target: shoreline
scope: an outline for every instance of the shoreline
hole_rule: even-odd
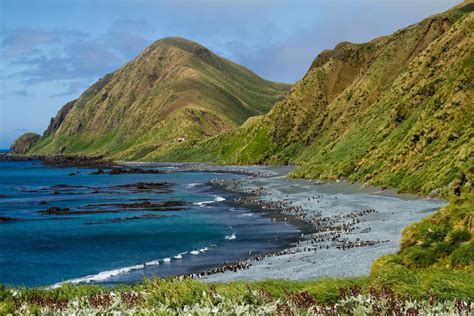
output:
[[[284,221],[296,227],[301,232],[301,236],[274,249],[251,253],[247,256],[221,263],[201,265],[202,270],[188,275],[179,274],[164,277],[191,277],[209,282],[225,282],[237,280],[253,280],[276,279],[304,280],[325,277],[356,276],[368,274],[372,261],[381,255],[398,251],[401,229],[414,222],[434,212],[446,202],[439,200],[429,199],[407,194],[393,194],[391,190],[380,191],[380,188],[368,187],[357,184],[312,181],[288,178],[288,173],[293,168],[286,166],[273,167],[263,166],[216,166],[204,164],[177,163],[115,162],[113,167],[126,168],[149,168],[174,167],[179,172],[231,173],[244,176],[237,179],[211,181],[205,184],[214,190],[238,196],[232,201],[228,200],[222,203],[246,208],[272,220]],[[112,281],[112,285],[128,282]],[[67,283],[74,280],[67,280],[60,283]],[[108,284],[100,281],[94,284]]]
[[[297,216],[303,221],[312,225],[314,231],[305,234],[300,242],[285,250],[286,254],[269,254],[257,260],[249,260],[252,264],[248,269],[204,276],[203,280],[207,282],[228,282],[242,279],[249,280],[281,279],[304,280],[326,277],[354,277],[368,274],[372,263],[378,256],[398,252],[402,229],[411,224],[433,213],[439,208],[445,205],[445,201],[439,199],[425,198],[409,194],[397,194],[390,190],[380,190],[380,188],[364,186],[357,184],[312,181],[288,178],[288,172],[292,167],[247,167],[274,173],[265,177],[224,181],[216,183],[233,192],[246,193],[250,192],[257,193],[257,198],[251,201],[266,209],[275,209],[282,214]]]
[[[51,289],[67,283],[78,284],[94,284],[108,286],[114,286],[122,284],[135,284],[143,282],[143,277],[156,277],[170,278],[196,276],[212,270],[216,271],[224,267],[236,266],[250,259],[270,255],[284,251],[298,241],[301,233],[309,231],[309,225],[294,216],[281,216],[277,210],[268,209],[263,211],[258,204],[244,204],[238,201],[243,198],[252,200],[257,198],[250,193],[237,193],[216,185],[211,181],[200,184],[202,191],[217,197],[211,204],[218,207],[225,205],[227,209],[238,208],[245,209],[250,213],[259,213],[254,217],[267,218],[269,231],[273,225],[270,221],[272,217],[277,221],[294,227],[293,232],[288,231],[283,238],[279,239],[285,230],[275,234],[278,238],[278,242],[274,241],[265,246],[267,242],[263,240],[256,248],[251,250],[248,256],[243,253],[239,256],[231,255],[227,256],[210,257],[203,262],[194,262],[189,269],[193,272],[189,274],[176,273],[168,275],[169,264],[187,262],[183,253],[172,255],[168,258],[156,259],[149,262],[113,269],[62,281],[46,286]],[[251,179],[263,175],[262,171],[245,168],[209,168],[201,166],[197,169],[189,166],[184,170],[180,168],[170,173],[193,172],[214,173],[218,174],[229,173],[244,176],[239,179]],[[190,250],[184,253],[193,255],[198,251],[201,255],[209,251],[214,252],[209,246],[199,250]],[[147,167],[155,170],[165,166],[147,165],[141,170]],[[167,267],[160,277],[162,263]],[[124,169],[132,166],[120,164]],[[275,229],[279,229],[280,225],[275,225]],[[197,256],[190,256],[194,261]],[[210,202],[204,202],[206,206]]]
[[[296,228],[299,233],[294,237],[288,237],[285,242],[272,246],[272,249],[252,251],[248,256],[243,256],[236,258],[229,258],[222,262],[217,262],[209,263],[192,268],[193,272],[185,274],[176,274],[163,277],[183,279],[190,278],[199,280],[203,277],[218,274],[225,272],[233,272],[250,268],[253,262],[269,256],[288,254],[291,247],[301,241],[301,236],[310,233],[311,229],[310,225],[296,216],[291,214],[283,214],[276,208],[263,208],[258,202],[258,196],[253,192],[236,192],[214,182],[215,179],[204,184],[213,195],[222,196],[238,196],[237,198],[214,201],[212,205],[217,205],[221,204],[226,205],[230,208],[245,208],[251,213],[258,213],[261,217],[272,219],[277,222],[286,223]],[[247,176],[239,179],[241,180],[245,179],[249,180],[263,175],[270,176],[273,172],[264,172],[253,167],[246,167],[242,168],[238,166],[215,167],[204,164],[191,164],[186,164],[184,171],[181,163],[177,172],[192,172],[215,173],[221,174],[228,173]],[[169,163],[130,163],[120,162],[120,165],[127,168],[133,167],[144,167],[155,168],[170,167]],[[140,284],[143,280],[128,282],[121,280],[119,274],[119,279],[100,282],[92,282],[89,284],[96,284],[108,286],[118,286],[122,284]],[[140,270],[136,268],[137,266],[121,268],[123,269]],[[166,263],[173,263],[175,257],[170,257]],[[54,286],[69,282],[65,281],[52,286]],[[158,273],[150,277],[159,277]],[[232,182],[237,179],[225,180]],[[105,271],[98,274],[106,273],[110,271]],[[77,279],[88,279],[86,277]]]
[[[404,193],[396,193],[394,189],[383,190],[377,187],[367,186],[358,183],[309,181],[311,180],[289,178],[288,173],[294,167],[284,166],[213,166],[205,164],[178,163],[119,162],[126,167],[153,167],[174,166],[181,170],[197,172],[224,172],[249,175],[240,179],[212,181],[211,185],[244,196],[233,202],[248,208],[254,208],[261,211],[268,211],[285,220],[294,218],[293,224],[307,227],[299,240],[280,250],[247,257],[232,263],[221,265],[217,264],[211,269],[190,275],[183,275],[175,277],[191,277],[208,282],[225,282],[243,280],[285,279],[296,280],[305,280],[323,277],[349,277],[367,275],[374,260],[381,255],[398,252],[401,230],[407,226],[433,213],[446,204],[444,200]],[[381,212],[371,207],[347,209],[344,205],[343,210],[333,209],[338,196],[351,198],[376,199],[370,203],[381,204]],[[313,204],[321,199],[328,203],[328,197],[330,209],[325,212],[315,209]],[[391,227],[387,235],[384,228]],[[362,236],[371,236],[371,239],[363,239]],[[390,225],[389,220],[395,221],[395,225]],[[370,225],[375,225],[374,231]],[[365,204],[358,201],[358,205]]]

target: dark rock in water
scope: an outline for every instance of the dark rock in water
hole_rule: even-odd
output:
[[[70,214],[71,212],[72,211],[68,208],[51,207],[46,210],[40,211],[38,212],[41,214],[55,215],[59,214],[63,215],[64,214]]]
[[[69,173],[68,176],[75,176],[78,174],[74,173]]]
[[[95,172],[91,173],[93,175],[100,175],[105,174],[105,171],[103,169],[99,169]]]
[[[23,192],[32,193],[36,193],[40,191],[36,189],[26,188],[17,188],[18,191]]]
[[[14,222],[19,220],[18,219],[9,217],[0,217],[0,223]]]
[[[151,169],[131,168],[112,168],[109,173],[111,175],[131,174],[164,174],[168,173],[168,172],[156,169]]]
[[[48,203],[49,202],[42,200],[44,201],[40,201],[39,204],[40,205],[47,205]]]
[[[58,189],[69,188],[69,185],[63,184],[57,184],[52,186],[51,187],[51,188]]]
[[[120,189],[124,189],[140,191],[157,191],[157,190],[163,193],[167,193],[171,192],[171,189],[173,185],[170,183],[165,182],[155,183],[146,183],[138,182],[140,183],[131,184],[119,185],[114,188]]]
[[[24,134],[15,140],[15,142],[11,145],[10,149],[13,153],[18,154],[25,154],[37,143],[41,136],[38,134],[29,132]]]
[[[106,172],[102,169],[100,169],[95,172],[91,173],[93,175],[101,175],[106,174],[113,175],[134,174],[167,174],[171,172],[156,169],[152,169],[132,168],[119,168],[115,167],[110,170],[110,171]]]
[[[117,213],[120,211],[116,210],[72,210],[68,208],[52,207],[51,207],[46,210],[42,210],[38,212],[41,214],[46,215],[79,215],[90,214],[111,213]]]
[[[57,184],[49,187],[52,189],[75,189],[83,187],[84,186],[76,185],[61,184]]]
[[[116,218],[109,220],[93,222],[87,222],[86,225],[102,224],[111,223],[115,223],[133,220],[147,219],[158,218],[166,217],[163,215],[149,214],[146,214],[142,215],[128,217]]]
[[[183,210],[182,206],[188,205],[188,202],[180,200],[179,201],[173,200],[169,201],[157,202],[149,202],[149,201],[133,203],[129,203],[107,204],[99,204],[89,205],[86,207],[113,207],[125,209],[143,209],[155,211],[176,211]]]
[[[137,189],[142,190],[147,190],[160,189],[171,188],[172,186],[172,184],[164,182],[162,183],[137,183],[136,185]]]

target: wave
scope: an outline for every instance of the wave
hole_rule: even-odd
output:
[[[81,278],[77,278],[57,283],[51,286],[51,288],[56,288],[62,285],[67,283],[76,284],[90,283],[97,282],[102,282],[113,277],[125,274],[133,271],[138,270],[144,269],[145,265],[141,264],[140,265],[136,265],[123,268],[116,269],[108,271],[104,271],[94,275],[89,275]]]
[[[193,255],[198,255],[205,252],[209,250],[207,246],[198,250],[194,250],[189,252],[182,252],[172,257],[165,257],[167,258],[153,260],[145,263],[117,269],[106,271],[91,275],[88,275],[84,277],[76,278],[56,283],[48,287],[51,288],[57,288],[64,284],[70,283],[73,284],[79,284],[98,283],[103,282],[111,278],[129,273],[133,271],[140,270],[144,270],[148,266],[157,266],[163,263],[169,263],[175,260],[182,259],[184,255],[189,253]],[[217,247],[217,245],[213,244],[209,247]]]
[[[183,257],[183,255],[187,254],[187,252],[184,252],[180,253],[172,258],[176,259],[182,259]]]
[[[144,265],[149,266],[155,266],[160,264],[160,260],[154,260],[149,262],[148,262]]]
[[[225,240],[234,240],[236,239],[236,235],[234,232],[233,234],[229,236],[230,235],[227,235],[225,236]]]
[[[239,216],[244,217],[249,217],[253,216],[253,213],[247,213],[243,214],[239,215]]]
[[[190,183],[185,186],[188,188],[192,188],[201,184],[202,183]]]
[[[196,202],[193,204],[202,207],[206,206],[207,204],[211,204],[217,202],[225,201],[226,199],[220,196],[215,196],[214,195],[215,199],[211,201],[206,201]]]
[[[226,199],[220,196],[216,196],[215,201],[218,202],[225,201]]]
[[[213,201],[204,201],[200,202],[196,202],[193,204],[201,207],[203,207],[207,204],[210,204],[215,202]]]

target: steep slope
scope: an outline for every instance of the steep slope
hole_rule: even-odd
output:
[[[422,221],[406,228],[402,235],[402,246],[399,254],[382,258],[374,264],[374,269],[389,264],[402,265],[412,268],[422,268],[430,266],[462,268],[474,273],[474,194],[472,190],[474,173],[474,1],[466,1],[462,4],[442,14],[433,16],[388,36],[363,44],[340,43],[335,49],[322,52],[315,60],[304,78],[293,86],[289,94],[266,115],[249,119],[243,126],[208,140],[196,146],[168,154],[160,159],[211,161],[230,164],[294,164],[299,166],[292,176],[307,178],[345,179],[387,187],[395,187],[401,190],[445,197],[451,202],[444,208]]]
[[[264,80],[248,70],[216,55],[199,44],[180,38],[165,38],[154,43],[133,60],[115,72],[105,76],[83,93],[78,99],[67,104],[61,109],[30,154],[70,153],[102,154],[119,159],[139,159],[147,156],[153,156],[155,152],[162,153],[182,143],[192,143],[239,125],[250,117],[268,112],[271,106],[287,92],[289,86]]]
[[[190,160],[211,160],[221,163],[288,163],[300,166],[294,175],[309,178],[347,178],[384,186],[394,186],[403,190],[427,193],[445,187],[457,178],[463,183],[472,183],[473,117],[473,98],[474,44],[473,40],[474,4],[467,4],[432,17],[388,36],[363,44],[340,43],[334,50],[322,52],[315,60],[305,77],[293,86],[287,97],[276,105],[267,115],[249,120],[240,128],[214,138],[194,147],[163,158]]]
[[[33,133],[29,132],[24,134],[20,137],[11,145],[10,150],[15,154],[24,154],[28,152],[40,138],[40,135]]]

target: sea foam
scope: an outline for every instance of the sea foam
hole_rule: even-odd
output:
[[[227,235],[225,236],[225,240],[234,240],[236,239],[236,235],[234,232],[233,234],[229,236],[230,235]]]
[[[57,288],[64,284],[70,283],[73,284],[79,284],[96,283],[103,282],[113,277],[123,275],[133,271],[145,269],[148,266],[157,266],[161,263],[169,263],[173,261],[171,257],[165,257],[167,258],[153,260],[146,263],[107,271],[100,272],[100,273],[79,278],[76,278],[54,284],[48,288]],[[198,250],[194,250],[189,252],[182,252],[172,257],[176,260],[182,259],[184,255],[189,253],[193,255],[198,255],[207,251],[208,251],[208,247],[205,247]],[[217,245],[211,245],[211,247],[217,247]]]
[[[196,202],[193,204],[202,207],[206,206],[207,204],[211,204],[217,202],[225,201],[226,199],[220,196],[215,196],[215,199],[211,201],[206,201]]]
[[[59,287],[64,284],[68,283],[75,284],[90,283],[97,282],[101,282],[113,277],[121,275],[128,273],[132,271],[144,269],[145,265],[141,264],[117,269],[106,271],[104,271],[94,275],[89,275],[81,278],[77,278],[57,283],[51,286],[51,288],[55,288]]]

